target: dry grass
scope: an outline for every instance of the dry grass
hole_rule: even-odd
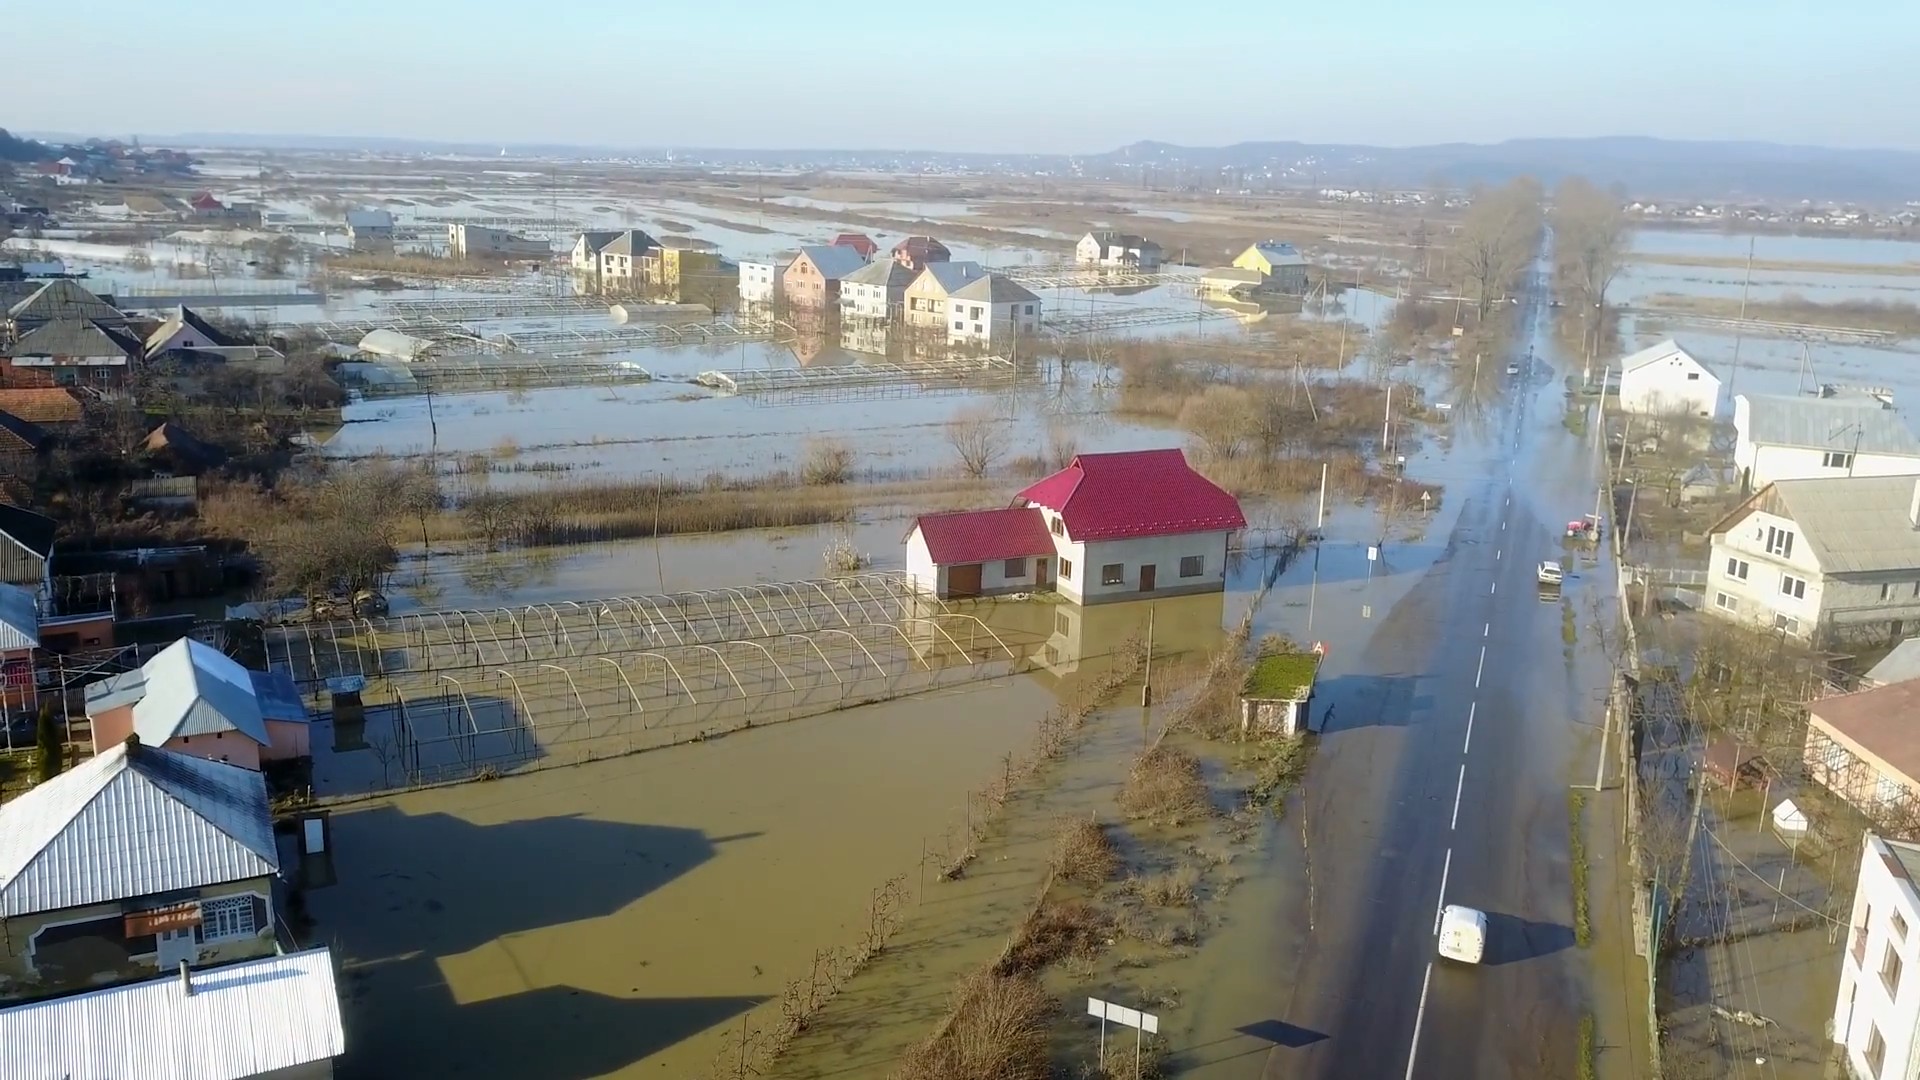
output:
[[[1033,974],[1067,957],[1096,955],[1110,940],[1116,930],[1112,913],[1091,903],[1079,899],[1042,904],[1022,927],[1009,949],[993,969],[997,975]]]
[[[979,971],[955,990],[950,1022],[932,1037],[910,1049],[890,1074],[892,1080],[1046,1080],[1049,1074],[1048,1021],[1054,1011],[1053,1003],[1033,978]]]
[[[1791,293],[1772,300],[1754,300],[1745,305],[1745,316],[1751,320],[1793,323],[1890,332],[1902,336],[1920,335],[1920,304],[1871,300],[1856,300],[1822,303]],[[1738,298],[1708,297],[1662,293],[1649,298],[1645,306],[1661,310],[1694,312],[1724,318],[1737,318],[1743,308]]]
[[[1189,907],[1195,903],[1201,879],[1200,870],[1192,864],[1183,862],[1170,871],[1133,879],[1130,883],[1131,888],[1142,900],[1156,907]]]
[[[1059,878],[1090,886],[1097,886],[1109,880],[1118,868],[1119,858],[1111,839],[1095,818],[1072,818],[1064,822],[1058,834],[1053,859],[1053,868]]]
[[[1134,762],[1118,800],[1120,807],[1130,818],[1171,826],[1187,824],[1210,816],[1213,809],[1199,759],[1182,748],[1159,744],[1143,752]]]

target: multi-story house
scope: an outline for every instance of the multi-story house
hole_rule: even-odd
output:
[[[786,268],[794,260],[792,255],[769,259],[745,259],[738,264],[739,280],[739,299],[743,308],[772,306],[778,297],[782,297]]]
[[[947,305],[948,339],[950,343],[994,347],[1010,345],[1037,332],[1040,325],[1040,297],[1003,275],[988,274],[971,279],[948,294]]]
[[[1920,475],[1920,442],[1892,403],[1890,394],[1822,388],[1821,395],[1738,395],[1734,398],[1735,460],[1745,490],[1756,490],[1776,481],[1828,477]]]
[[[1263,283],[1258,291],[1273,292],[1298,295],[1307,292],[1307,261],[1292,244],[1273,240],[1255,242],[1233,260],[1231,266],[1257,272],[1262,276]]]
[[[986,276],[986,271],[975,261],[935,261],[927,264],[906,288],[904,295],[904,318],[907,325],[918,328],[939,330],[943,339],[951,330],[947,316],[948,300],[953,292]]]
[[[1920,965],[1920,891],[1916,891],[1916,876],[1920,874],[1920,846],[1880,837],[1871,832],[1865,835],[1831,1029],[1831,1038],[1843,1048],[1850,1075],[1875,1080],[1913,1080],[1920,1072]]]
[[[1618,397],[1622,410],[1631,413],[1666,415],[1682,414],[1710,418],[1716,413],[1721,382],[1717,375],[1689,351],[1670,338],[1622,358]]]
[[[1076,245],[1075,260],[1078,265],[1090,267],[1152,271],[1159,269],[1163,260],[1161,245],[1137,235],[1108,230],[1088,232]]]
[[[839,299],[842,318],[883,322],[894,318],[904,307],[906,289],[916,275],[912,270],[894,260],[872,261],[842,279]]]
[[[894,261],[916,272],[926,269],[930,264],[951,262],[951,250],[938,240],[926,235],[916,235],[904,238],[891,249],[891,255]]]
[[[797,313],[820,314],[839,311],[842,280],[868,263],[851,247],[830,245],[813,245],[802,248],[786,269],[782,284],[790,309]]]
[[[1711,528],[1707,611],[1823,644],[1896,639],[1920,623],[1920,479],[1912,476],[1779,480],[1756,492]]]

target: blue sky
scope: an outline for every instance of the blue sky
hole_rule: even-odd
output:
[[[198,131],[400,136],[482,142],[535,141],[627,146],[898,147],[985,151],[1100,151],[1143,138],[1198,145],[1269,139],[1401,145],[1523,137],[1628,134],[1920,149],[1920,3],[1897,0],[1666,0],[1438,0],[1182,2],[1119,0],[974,0],[960,4],[619,0],[0,0],[0,20],[10,41],[0,127],[110,134]],[[126,54],[117,60],[103,26],[116,26]]]

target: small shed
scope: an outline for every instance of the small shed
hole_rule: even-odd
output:
[[[1784,799],[1772,810],[1771,817],[1774,828],[1780,835],[1795,839],[1806,836],[1810,828],[1810,818],[1790,799]]]
[[[391,328],[370,330],[360,341],[357,346],[359,353],[410,362],[427,358],[437,350],[438,343],[406,334]]]
[[[1310,709],[1317,672],[1323,658],[1320,651],[1264,650],[1249,671],[1242,688],[1242,731],[1289,735],[1313,730]]]
[[[1771,781],[1772,771],[1764,756],[1751,745],[1743,747],[1734,740],[1716,737],[1706,745],[1703,752],[1703,769],[1708,778],[1729,789],[1744,787],[1762,788]]]

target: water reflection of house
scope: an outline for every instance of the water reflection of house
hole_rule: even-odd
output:
[[[1223,626],[1225,592],[1164,599],[1148,604],[1081,606],[1068,604],[1036,605],[1047,617],[1046,638],[1035,651],[1034,659],[1054,675],[1064,677],[1082,671],[1082,667],[1112,656],[1131,639],[1146,640],[1151,629],[1156,661],[1178,654],[1203,655],[1217,647],[1226,635]]]
[[[1247,325],[1264,320],[1269,313],[1267,308],[1256,302],[1238,299],[1229,295],[1222,295],[1203,292],[1198,299],[1208,307],[1232,316]]]
[[[859,358],[852,355],[843,348],[835,345],[826,334],[807,334],[794,338],[787,345],[801,367],[823,367],[859,364]]]

